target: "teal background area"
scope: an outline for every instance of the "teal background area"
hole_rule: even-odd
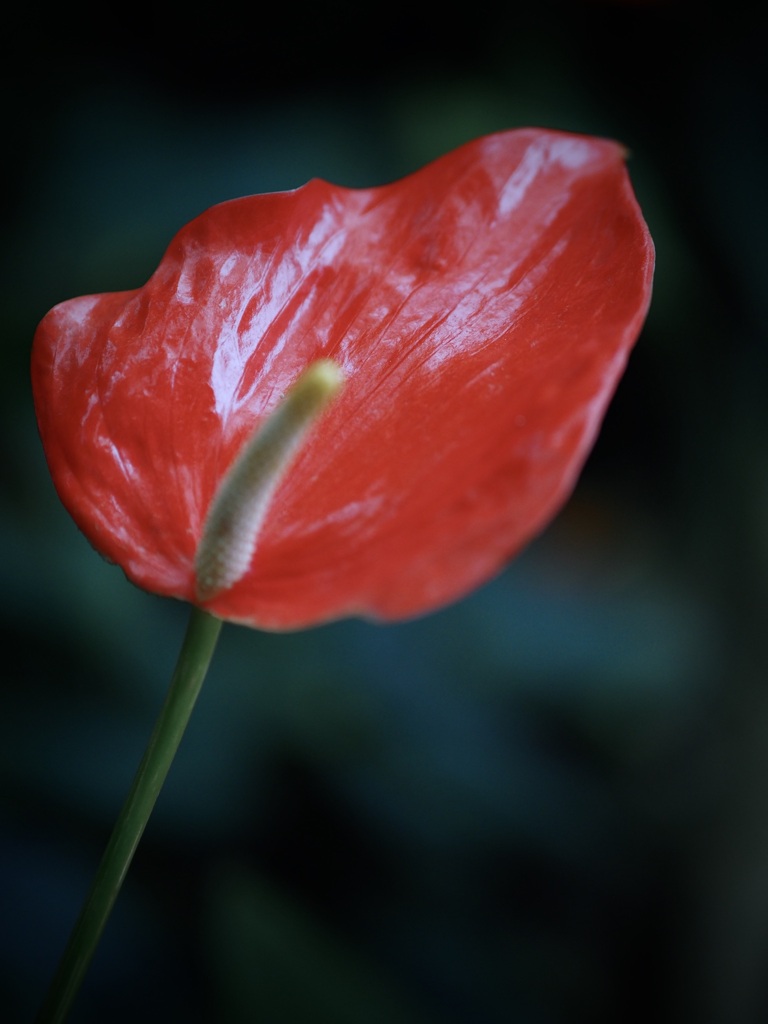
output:
[[[296,187],[315,175],[352,187],[388,182],[478,134],[530,124],[607,135],[628,145],[630,175],[657,244],[656,287],[650,316],[573,498],[551,526],[495,580],[457,605],[418,621],[385,627],[352,620],[292,635],[269,635],[227,625],[187,735],[71,1018],[73,1024],[246,1024],[598,1024],[620,1021],[756,1024],[768,1018],[768,700],[765,650],[768,514],[766,367],[766,76],[762,37],[737,4],[709,11],[680,2],[539,2],[529,8],[366,8],[342,4],[239,14],[228,8],[184,12],[182,25],[122,9],[93,21],[70,10],[9,15],[3,76],[5,161],[0,401],[0,592],[4,653],[0,698],[0,1020],[32,1021],[151,730],[183,636],[188,609],[135,589],[90,549],[57,501],[37,438],[28,379],[29,348],[36,324],[52,305],[73,295],[141,286],[178,228],[212,203],[255,192]]]

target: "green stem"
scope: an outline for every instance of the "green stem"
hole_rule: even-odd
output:
[[[60,1024],[65,1018],[87,970],[153,808],[180,743],[202,685],[216,645],[222,621],[194,607],[191,616],[169,690],[130,791],[115,825],[100,865],[38,1017],[37,1024]]]

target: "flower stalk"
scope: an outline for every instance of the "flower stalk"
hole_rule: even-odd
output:
[[[221,620],[197,608],[193,608],[169,690],[131,788],[114,828],[95,877],[38,1017],[37,1024],[60,1024],[65,1020],[90,963],[188,723],[213,655],[222,624]]]

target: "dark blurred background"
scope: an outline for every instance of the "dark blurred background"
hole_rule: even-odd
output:
[[[558,519],[501,577],[458,605],[420,621],[387,627],[352,621],[293,635],[267,635],[227,626],[199,705],[72,1017],[73,1024],[165,1021],[171,1024],[568,1024],[641,1021],[752,1024],[768,1019],[768,700],[764,626],[768,575],[766,97],[764,31],[738,5],[538,0],[529,7],[367,7],[339,3],[236,14],[233,8],[81,15],[68,9],[7,15],[3,51],[5,169],[0,407],[3,674],[0,692],[0,1019],[32,1021],[153,725],[185,629],[187,608],[140,592],[90,550],[57,501],[39,447],[27,378],[33,328],[51,305],[77,294],[140,286],[179,227],[215,201],[299,185],[315,175],[349,186],[384,183],[480,133],[533,124],[611,136],[630,147],[630,174],[658,248],[653,309],[575,495]]]

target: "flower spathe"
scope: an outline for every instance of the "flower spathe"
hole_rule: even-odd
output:
[[[653,245],[631,189],[622,146],[609,140],[526,128],[474,140],[396,183],[368,189],[345,189],[317,179],[294,191],[242,198],[212,207],[177,233],[153,277],[141,289],[72,299],[55,307],[37,328],[31,374],[40,431],[54,483],[66,507],[92,544],[144,589],[201,604],[217,616],[270,629],[294,629],[353,614],[388,620],[418,615],[458,598],[488,579],[554,516],[575,484],[649,307],[653,266]],[[236,457],[304,371],[319,359],[338,365],[345,385],[312,424],[264,510],[249,565],[234,583],[205,600],[199,596],[194,565],[209,511]]]

